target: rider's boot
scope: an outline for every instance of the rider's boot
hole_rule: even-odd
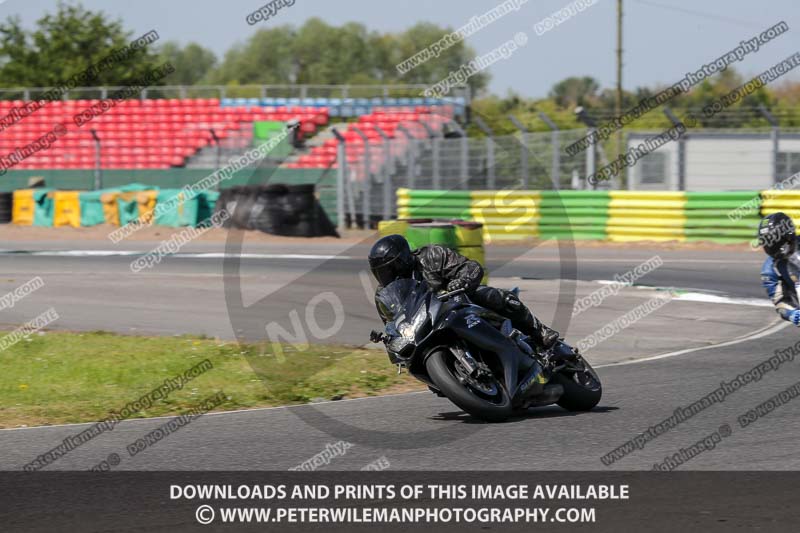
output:
[[[548,327],[535,317],[527,307],[517,298],[513,296],[506,297],[506,304],[509,316],[512,320],[514,327],[532,339],[536,345],[544,349],[548,349],[554,345],[558,340],[560,336],[558,332]]]

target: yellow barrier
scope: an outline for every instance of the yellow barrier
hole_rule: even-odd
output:
[[[394,234],[405,235],[406,231],[408,227],[408,223],[404,221],[394,220],[383,220],[378,223],[378,232],[380,236],[385,236]]]
[[[517,240],[529,238],[538,235],[538,225],[541,215],[538,206],[540,202],[540,195],[533,191],[473,191],[473,198],[477,195],[478,199],[473,199],[472,205],[469,210],[470,214],[475,221],[484,225],[484,240],[487,244],[495,240]],[[529,196],[521,196],[520,192],[534,193]]]
[[[33,225],[35,204],[33,196],[34,189],[21,189],[13,191],[12,219],[12,223],[19,225]]]
[[[685,217],[686,193],[681,191],[609,191],[609,216],[606,227],[609,240],[617,242],[627,242],[641,240],[666,241],[685,241]]]
[[[65,226],[80,227],[81,223],[80,203],[79,198],[80,191],[52,191],[53,205],[53,227]]]
[[[105,223],[116,226],[120,225],[119,209],[117,199],[120,198],[124,201],[130,201],[136,199],[139,191],[128,191],[126,192],[116,191],[106,193],[102,194],[101,199]]]
[[[146,190],[142,191],[138,191],[136,195],[138,211],[138,219],[142,224],[150,224],[154,215],[154,211],[157,202],[158,190]]]
[[[761,192],[761,215],[766,216],[778,212],[782,212],[795,220],[800,219],[800,191],[794,190],[765,190]],[[798,234],[800,234],[800,226],[798,226]]]
[[[611,226],[609,222],[607,229],[609,240],[615,242],[626,242],[643,240],[664,241],[685,241],[684,227],[661,227]]]

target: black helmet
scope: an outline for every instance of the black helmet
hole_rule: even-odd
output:
[[[759,224],[758,233],[758,243],[768,255],[775,259],[787,258],[795,252],[797,247],[796,228],[791,218],[782,212],[777,212],[763,218]]]
[[[371,271],[381,286],[385,286],[399,278],[407,278],[411,276],[414,262],[412,254],[408,243],[402,235],[390,235],[380,238],[371,249],[368,258]]]

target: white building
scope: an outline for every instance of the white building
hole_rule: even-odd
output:
[[[732,132],[728,130],[690,133],[683,136],[684,154],[684,171],[685,191],[751,190],[769,189],[775,181],[773,169],[773,143],[770,132]],[[671,141],[645,156],[627,169],[629,190],[680,190],[680,141]],[[800,132],[780,131],[779,136],[777,158],[777,182],[800,171]],[[627,149],[637,145],[658,132],[628,133]]]

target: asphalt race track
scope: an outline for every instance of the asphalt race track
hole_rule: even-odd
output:
[[[117,469],[152,470],[231,470],[288,469],[342,440],[353,445],[344,454],[333,458],[326,469],[358,469],[382,456],[396,469],[604,470],[609,469],[646,469],[715,432],[726,433],[715,446],[694,457],[681,469],[787,470],[800,468],[800,402],[789,401],[742,428],[737,418],[800,380],[800,361],[790,361],[739,389],[612,464],[603,464],[600,457],[709,393],[799,340],[795,327],[773,327],[760,336],[652,360],[599,368],[605,392],[600,406],[590,413],[573,414],[556,407],[534,409],[502,424],[482,424],[471,419],[447,401],[424,392],[299,406],[207,415],[132,458],[124,447],[163,423],[164,419],[129,420],[63,457],[50,469],[86,469],[116,452],[122,459]],[[55,329],[109,330],[127,333],[203,333],[229,338],[235,333],[226,309],[222,259],[198,248],[185,250],[187,257],[171,257],[147,272],[135,274],[128,269],[133,256],[78,256],[2,252],[4,291],[39,274],[47,285],[2,314],[5,322],[19,324],[52,304],[62,316]],[[608,280],[658,253],[665,265],[638,281],[646,285],[691,289],[737,298],[763,298],[759,281],[760,255],[743,251],[674,250],[637,248],[577,248],[577,260],[564,267],[565,251],[551,246],[529,250],[511,247],[493,247],[489,260],[493,276],[558,279],[573,266],[573,278],[587,281]],[[270,303],[276,318],[286,315],[288,306],[302,305],[310,294],[336,286],[348,313],[355,316],[333,341],[360,344],[376,322],[358,274],[364,269],[364,248],[310,251],[287,246],[248,250],[253,256],[243,260],[239,276],[246,306],[274,290]],[[0,469],[16,469],[88,425],[0,430]],[[681,350],[682,331],[674,331],[675,350]],[[339,254],[344,256],[324,262],[318,256]],[[772,320],[774,313],[767,307],[762,310]],[[655,353],[630,354],[643,359]],[[290,290],[278,288],[291,281]]]

